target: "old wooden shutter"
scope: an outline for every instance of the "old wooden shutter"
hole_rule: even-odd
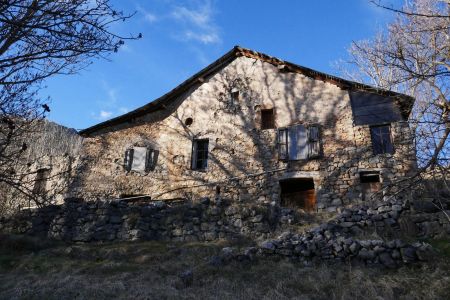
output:
[[[305,126],[301,124],[289,127],[288,140],[288,151],[290,160],[299,160],[308,158],[308,136],[307,131]]]
[[[146,164],[147,148],[145,147],[134,147],[133,150],[134,150],[132,163],[131,166],[132,166],[131,169],[135,171],[145,171],[146,169]]]
[[[130,172],[133,159],[133,149],[127,149],[125,152],[124,165],[124,167],[128,172],[129,170]]]
[[[155,150],[150,148],[147,148],[146,162],[146,166],[145,168],[146,172],[152,171],[155,169],[157,160],[158,153],[159,152]]]
[[[277,142],[278,152],[278,156],[280,160],[287,160],[288,158],[288,128],[278,129],[278,138]]]
[[[348,93],[350,95],[353,117],[355,125],[373,125],[383,123],[401,121],[403,118],[399,108],[392,97],[387,97],[379,95],[379,94],[361,91],[352,91]]]
[[[320,155],[320,133],[318,125],[312,125],[308,128],[309,152],[309,158],[313,158],[321,156]]]

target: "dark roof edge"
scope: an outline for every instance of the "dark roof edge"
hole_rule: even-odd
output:
[[[200,83],[200,79],[210,76],[240,56],[244,56],[261,60],[272,64],[278,67],[280,71],[289,72],[298,72],[306,76],[334,84],[343,89],[362,90],[396,98],[401,101],[402,111],[405,113],[406,119],[409,115],[414,101],[413,97],[403,94],[348,80],[305,67],[258,52],[238,46],[234,46],[231,50],[215,61],[192,76],[167,93],[153,101],[130,112],[100,123],[80,131],[80,135],[86,136],[99,130],[110,126],[117,125],[143,115],[147,113],[156,111],[165,108],[166,103],[190,89],[196,83]]]

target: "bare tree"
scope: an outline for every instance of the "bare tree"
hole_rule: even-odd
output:
[[[116,52],[125,40],[140,38],[141,34],[122,36],[110,30],[114,23],[125,21],[132,16],[116,10],[111,6],[109,0],[75,0],[65,1],[43,0],[0,0],[0,184],[5,184],[30,197],[33,193],[28,186],[23,184],[23,179],[28,176],[26,165],[28,161],[21,159],[29,146],[38,121],[43,118],[50,109],[46,101],[39,98],[37,94],[46,78],[59,74],[73,74],[91,64],[95,58],[106,58],[109,53]]]
[[[374,39],[354,42],[349,49],[350,61],[343,75],[353,79],[364,81],[379,87],[407,94],[416,97],[416,102],[410,121],[411,126],[415,133],[415,139],[419,168],[417,173],[413,175],[403,189],[418,185],[425,178],[440,178],[442,188],[449,188],[450,144],[448,138],[450,130],[450,0],[414,0],[407,1],[403,8],[395,8],[383,3],[372,1],[373,4],[396,13],[396,18],[385,31],[380,32]]]

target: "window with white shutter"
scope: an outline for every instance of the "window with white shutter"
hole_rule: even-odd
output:
[[[129,171],[146,172],[152,171],[155,168],[159,152],[159,151],[150,148],[144,147],[133,147],[125,151],[124,166],[125,170]]]
[[[278,148],[278,155],[280,160],[304,160],[310,158],[315,158],[320,156],[320,133],[318,125],[313,125],[307,126],[302,124],[298,124],[287,128],[282,128],[278,130],[277,144]]]

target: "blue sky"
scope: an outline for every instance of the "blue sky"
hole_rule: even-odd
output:
[[[258,0],[188,0],[184,1],[162,0],[115,0],[115,6],[127,12],[137,12],[132,20],[115,25],[114,30],[123,34],[142,33],[143,39],[127,42],[119,52],[110,56],[110,61],[98,60],[77,75],[53,77],[45,83],[47,88],[41,92],[42,97],[51,96],[51,110],[48,119],[72,128],[82,129],[134,109],[159,97],[237,45],[263,52],[273,56],[328,73],[337,74],[333,65],[337,60],[346,58],[346,49],[353,41],[370,38],[394,17],[391,13],[376,7],[367,0],[297,0]],[[398,7],[402,0],[384,1]]]

